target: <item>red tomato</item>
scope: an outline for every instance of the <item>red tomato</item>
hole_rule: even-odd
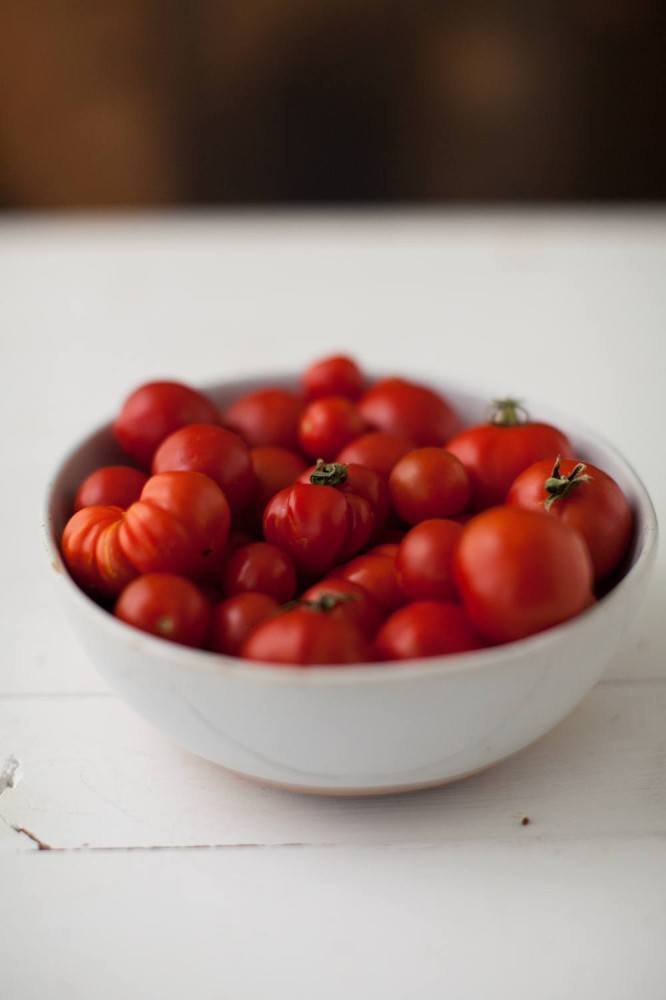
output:
[[[410,600],[457,600],[457,593],[453,573],[453,555],[464,529],[453,520],[431,519],[420,523],[410,530],[400,544],[395,563],[397,578],[404,593]]]
[[[313,603],[325,610],[333,617],[345,617],[354,622],[364,634],[370,637],[374,636],[384,616],[383,609],[370,593],[349,580],[331,577],[314,584],[301,596],[301,602]]]
[[[482,648],[484,643],[480,636],[475,632],[464,611],[460,606],[442,601],[428,600],[408,604],[393,613],[383,624],[376,638],[374,647],[377,658],[388,660],[412,659],[458,653]]]
[[[127,585],[118,599],[114,613],[119,619],[138,629],[180,644],[196,647],[203,646],[207,638],[211,617],[210,605],[195,585],[181,576],[167,573],[150,573],[139,577]]]
[[[515,640],[541,631],[577,615],[592,603],[593,570],[589,552],[581,536],[557,518],[546,514],[512,507],[499,507],[480,514],[465,525],[454,556],[454,574],[465,608],[473,624],[482,635],[496,642]]]
[[[236,434],[219,426],[200,424],[191,424],[176,431],[163,441],[154,456],[152,466],[153,473],[158,473],[177,470],[195,471],[206,474],[222,489],[232,512],[243,509],[251,499],[256,485],[250,452],[243,440]]]
[[[212,402],[199,392],[185,385],[175,382],[154,382],[142,385],[127,398],[113,426],[114,436],[127,455],[143,467],[149,469],[154,453],[163,440],[180,427],[193,423],[219,424],[219,414]]]
[[[229,406],[224,415],[223,422],[243,437],[250,447],[273,445],[294,450],[298,450],[298,427],[303,405],[301,398],[295,393],[279,388],[267,388],[245,395]]]
[[[384,555],[366,554],[357,557],[343,566],[336,568],[334,575],[353,582],[371,594],[387,613],[404,603],[404,596],[397,579],[394,560]]]
[[[225,594],[229,596],[239,593],[253,591],[269,595],[281,603],[291,600],[296,591],[296,575],[293,563],[289,556],[274,545],[264,542],[255,542],[235,550],[226,563],[223,572],[223,586]]]
[[[494,415],[490,423],[469,428],[450,440],[447,445],[447,450],[457,456],[465,467],[471,479],[474,508],[479,509],[503,503],[509,488],[516,477],[536,461],[559,454],[571,455],[572,447],[565,435],[556,428],[547,424],[528,421],[517,401],[508,399],[494,402]]]
[[[333,356],[314,363],[306,370],[303,376],[303,385],[307,398],[312,399],[328,396],[341,396],[350,399],[356,399],[361,395],[365,382],[364,376],[358,366],[351,358],[344,356]]]
[[[333,478],[336,486],[342,493],[364,498],[371,506],[374,518],[373,537],[379,537],[383,532],[389,513],[389,494],[383,478],[370,469],[353,464],[346,466],[339,463],[325,463],[319,462],[316,466],[312,466],[304,471],[298,478],[298,482],[325,485]]]
[[[213,610],[212,629],[212,647],[214,651],[232,656],[239,656],[244,642],[258,625],[278,612],[279,606],[276,600],[265,593],[242,592],[219,603]]]
[[[365,423],[354,404],[345,398],[332,396],[318,399],[308,405],[301,416],[299,427],[299,439],[301,450],[313,459],[321,458],[332,462],[341,449],[365,430]]]
[[[317,483],[297,483],[281,491],[269,501],[264,514],[263,524],[265,538],[290,554],[299,569],[307,575],[321,575],[337,563],[349,557],[366,545],[374,529],[375,519],[370,502],[364,497],[337,489],[347,474],[344,467],[331,464],[317,469]],[[326,481],[333,485],[319,485]]]
[[[399,378],[387,378],[378,382],[368,390],[359,402],[359,409],[362,416],[371,427],[391,434],[404,436],[414,441],[416,445],[436,445],[445,443],[455,432],[458,426],[457,416],[447,401],[427,387]]]
[[[137,571],[127,557],[120,544],[118,532],[125,513],[121,507],[96,505],[83,508],[74,514],[66,524],[61,541],[61,549],[64,561],[75,581],[85,590],[105,596],[115,596],[137,575]]]
[[[370,656],[367,641],[359,629],[348,618],[332,615],[328,612],[311,606],[303,606],[282,613],[260,624],[251,634],[243,646],[242,655],[246,658],[262,662],[301,665],[340,665],[366,662]]]
[[[399,435],[380,432],[371,432],[360,436],[344,447],[337,456],[337,461],[344,464],[358,464],[375,471],[385,479],[388,479],[392,469],[402,456],[413,449],[414,445],[408,438]]]
[[[530,510],[545,510],[579,532],[585,541],[591,554],[596,580],[607,576],[617,567],[627,550],[632,535],[633,517],[629,503],[617,483],[608,475],[596,467],[567,459],[558,459],[554,463],[549,459],[536,463],[523,472],[513,483],[507,496],[507,504]]]
[[[392,559],[396,558],[399,548],[399,542],[383,542],[375,546],[369,550],[367,554],[379,555],[388,557]]]
[[[125,509],[139,497],[148,477],[142,471],[126,466],[106,466],[97,469],[84,479],[77,491],[74,503],[74,512],[89,506],[117,506]]]
[[[255,500],[256,506],[261,508],[262,515],[266,504],[277,492],[293,483],[306,469],[306,462],[296,453],[287,449],[275,446],[265,446],[252,449],[250,453],[252,459],[257,485]]]
[[[389,480],[390,496],[396,513],[406,522],[415,524],[428,518],[449,517],[462,511],[469,501],[471,489],[468,475],[462,463],[453,455],[440,447],[424,447],[410,452],[401,458],[394,467]]]

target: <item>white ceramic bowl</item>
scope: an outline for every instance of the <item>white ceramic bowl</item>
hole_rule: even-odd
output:
[[[656,516],[648,494],[632,468],[613,448],[548,408],[527,401],[528,408],[537,417],[554,421],[569,433],[579,455],[609,472],[623,488],[635,510],[636,531],[626,573],[616,587],[590,610],[572,621],[530,638],[487,650],[380,666],[291,668],[261,665],[172,644],[126,626],[91,601],[70,579],[58,553],[58,540],[71,509],[75,489],[84,476],[99,465],[122,460],[107,425],[82,441],[62,462],[47,495],[46,533],[50,559],[64,604],[86,650],[107,681],[145,717],[187,749],[249,777],[295,789],[326,794],[389,793],[442,784],[482,770],[536,740],[567,715],[600,678],[616,646],[643,597],[654,561],[657,533]],[[487,398],[443,384],[438,387],[450,398],[467,424],[483,420]],[[269,382],[290,386],[296,380],[267,378],[232,382],[205,390],[221,404]]]

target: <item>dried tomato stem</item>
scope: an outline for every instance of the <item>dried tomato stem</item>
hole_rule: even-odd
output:
[[[315,485],[325,485],[334,486],[345,482],[348,474],[347,466],[340,463],[327,463],[322,459],[318,459],[314,470],[310,476],[310,482]]]
[[[529,416],[523,405],[521,400],[510,397],[493,400],[490,405],[489,416],[489,422],[495,425],[505,427],[510,427],[529,421]]]
[[[585,474],[586,464],[578,462],[568,475],[562,475],[560,467],[562,457],[558,456],[549,477],[545,481],[544,485],[547,495],[544,504],[545,510],[549,511],[556,500],[566,497],[576,486],[592,480],[592,476]]]

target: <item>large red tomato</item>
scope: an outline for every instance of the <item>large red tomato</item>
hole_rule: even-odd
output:
[[[280,388],[266,388],[245,395],[230,405],[224,413],[223,423],[242,436],[250,447],[272,445],[298,451],[298,425],[304,402],[297,394]]]
[[[306,396],[311,399],[327,396],[340,396],[355,400],[363,391],[365,380],[363,375],[357,364],[351,358],[344,356],[332,356],[313,363],[305,372],[302,380]]]
[[[366,662],[370,656],[367,641],[357,626],[346,617],[333,615],[319,607],[305,605],[282,613],[258,625],[249,636],[242,649],[242,656],[256,661],[304,666],[311,665],[343,665]]]
[[[287,554],[274,545],[264,542],[254,542],[235,550],[224,566],[223,577],[224,592],[229,596],[242,592],[252,591],[268,594],[280,603],[290,600],[296,592],[296,574],[292,560]]]
[[[280,492],[269,501],[264,514],[263,525],[266,540],[288,552],[299,569],[307,575],[322,575],[337,563],[351,556],[366,545],[374,531],[375,519],[371,503],[364,497],[337,488],[344,483],[347,473],[345,467],[332,464],[318,467],[311,475],[309,483],[298,482]]]
[[[382,432],[370,432],[355,439],[344,447],[337,456],[337,461],[344,464],[358,464],[375,471],[386,480],[397,462],[408,452],[414,448],[414,443],[404,436]]]
[[[395,561],[395,569],[399,583],[407,598],[414,601],[425,600],[456,600],[457,592],[453,574],[453,554],[463,532],[462,526],[449,519],[430,519],[422,522],[411,529],[400,543]]]
[[[359,411],[368,424],[380,431],[409,438],[417,445],[436,445],[445,443],[458,429],[458,419],[450,404],[442,397],[427,387],[399,378],[387,378],[378,382],[368,390],[359,402]]]
[[[601,579],[609,575],[620,563],[629,545],[633,524],[632,512],[624,493],[613,479],[597,467],[566,459],[554,461],[548,459],[534,464],[524,471],[513,483],[507,496],[507,504],[530,510],[547,511],[581,534],[588,546],[592,559],[596,578]]]
[[[279,606],[275,599],[266,594],[254,592],[245,592],[237,594],[214,606],[211,634],[212,647],[214,651],[233,656],[239,656],[244,642],[258,625],[278,612]]]
[[[592,603],[593,568],[587,546],[580,535],[557,518],[538,512],[512,507],[500,507],[482,513],[466,524],[454,555],[454,571],[459,592],[472,623],[482,635],[495,642],[515,640],[541,631],[577,615]]]
[[[176,431],[163,441],[154,455],[152,466],[153,473],[181,470],[195,471],[206,474],[222,489],[233,513],[243,509],[251,499],[256,485],[250,452],[243,440],[236,434],[219,426],[202,424],[191,424]]]
[[[299,427],[299,441],[301,449],[305,454],[314,459],[322,458],[327,461],[333,461],[341,449],[365,430],[366,425],[357,408],[351,401],[343,397],[329,396],[315,400],[306,407],[301,417]]]
[[[114,436],[125,452],[142,467],[149,469],[154,453],[163,440],[180,427],[194,423],[219,424],[219,414],[213,403],[198,391],[178,382],[155,382],[142,385],[126,399],[113,426]]]
[[[442,601],[428,600],[408,604],[394,612],[383,624],[375,640],[374,651],[378,659],[393,660],[410,659],[458,653],[481,648],[485,643],[472,626],[465,612],[460,606]]]
[[[174,642],[195,647],[202,647],[207,639],[211,617],[211,606],[195,585],[185,578],[170,573],[151,573],[139,577],[128,584],[119,597],[115,607],[115,615],[124,622],[141,630]]]
[[[312,603],[320,607],[334,617],[346,617],[355,623],[366,636],[374,636],[384,615],[383,608],[368,591],[347,579],[330,577],[315,584],[302,594],[301,602]]]
[[[389,488],[393,507],[401,519],[411,524],[415,524],[428,518],[441,518],[456,515],[464,509],[469,500],[471,489],[468,475],[460,460],[440,447],[424,447],[408,453],[397,462],[390,475]]]
[[[75,496],[74,511],[90,506],[117,506],[125,509],[139,497],[148,477],[143,472],[128,466],[105,466],[97,469],[87,476],[80,485]]]
[[[509,488],[516,477],[536,461],[559,454],[570,455],[573,448],[564,434],[550,424],[531,422],[516,400],[508,399],[495,401],[491,422],[464,430],[447,443],[447,450],[455,455],[467,469],[472,485],[472,503],[477,510],[503,503]]]

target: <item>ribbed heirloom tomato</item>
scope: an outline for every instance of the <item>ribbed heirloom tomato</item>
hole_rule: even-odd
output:
[[[309,467],[298,477],[298,481],[304,483],[314,482],[327,484],[332,477],[337,480],[336,488],[344,494],[364,498],[370,506],[373,514],[373,523],[372,538],[378,537],[383,531],[389,514],[389,494],[384,479],[372,470],[355,464],[330,463],[330,467],[319,461],[316,466]],[[329,467],[336,471],[328,472]]]
[[[148,478],[143,472],[128,466],[105,466],[97,469],[84,479],[77,491],[74,503],[74,512],[86,507],[97,505],[106,506],[117,506],[125,509],[139,497]]]
[[[173,433],[163,441],[155,453],[152,464],[153,473],[181,470],[199,472],[209,476],[223,491],[233,513],[243,509],[251,499],[256,485],[252,461],[248,447],[238,435],[222,427],[208,424],[191,424]]]
[[[464,610],[458,605],[442,601],[428,600],[408,604],[396,611],[383,624],[375,640],[374,649],[378,659],[395,660],[444,655],[482,648],[485,643],[471,625]]]
[[[368,642],[355,624],[344,616],[334,616],[321,607],[307,605],[280,613],[259,625],[250,635],[243,646],[242,655],[251,660],[290,665],[342,665],[367,662],[370,654]]]
[[[250,447],[272,445],[297,450],[298,446],[298,425],[304,402],[297,394],[280,388],[266,388],[246,395],[237,400],[226,409],[222,422],[241,436]]]
[[[118,598],[114,613],[121,620],[141,630],[174,642],[195,647],[203,646],[207,638],[211,617],[211,609],[208,602],[192,582],[175,574],[153,573],[141,576],[129,583]]]
[[[417,445],[436,445],[445,443],[458,429],[458,419],[450,404],[441,396],[425,386],[399,378],[386,378],[374,384],[359,401],[359,411],[369,425],[380,431],[409,438]]]

